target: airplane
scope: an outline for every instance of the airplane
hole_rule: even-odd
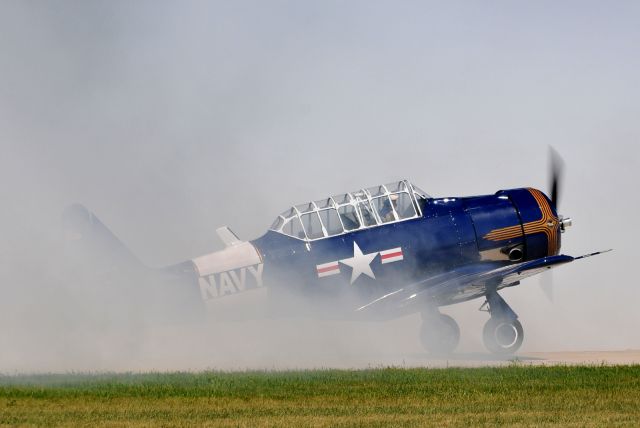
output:
[[[517,314],[500,295],[499,290],[518,285],[524,279],[555,267],[605,252],[601,251],[577,257],[560,254],[562,235],[573,222],[557,213],[560,170],[554,160],[550,197],[535,188],[515,188],[486,195],[461,197],[433,197],[407,180],[400,180],[295,205],[282,212],[263,236],[250,241],[242,241],[226,226],[216,230],[226,248],[160,270],[146,268],[94,215],[81,205],[72,205],[63,216],[69,242],[82,243],[75,254],[100,253],[87,273],[95,280],[96,260],[113,288],[123,277],[146,280],[147,285],[140,297],[144,307],[156,306],[159,318],[171,318],[171,305],[190,308],[188,314],[197,314],[212,301],[222,302],[235,294],[266,288],[269,302],[281,312],[287,309],[310,316],[344,319],[366,319],[387,320],[413,313],[421,313],[420,340],[425,349],[435,354],[450,354],[458,346],[460,328],[453,318],[440,312],[441,307],[480,298],[485,300],[480,309],[491,315],[483,328],[483,341],[488,351],[498,354],[513,354],[523,345],[524,333]],[[119,292],[132,293],[131,288],[122,288]]]

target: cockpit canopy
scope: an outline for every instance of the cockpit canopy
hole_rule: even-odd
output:
[[[418,201],[428,199],[430,196],[406,180],[396,182],[372,187],[330,197],[325,199],[294,206],[279,215],[270,229],[277,232],[302,240],[315,240],[390,223],[399,222],[422,216],[421,207]]]

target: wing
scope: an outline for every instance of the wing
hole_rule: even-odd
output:
[[[459,268],[441,275],[430,277],[387,294],[357,309],[357,311],[410,312],[418,306],[427,302],[442,306],[469,300],[485,295],[488,287],[499,289],[519,284],[521,280],[555,267],[569,263],[573,261],[610,251],[608,250],[577,257],[565,255],[552,256],[515,264],[507,265],[491,262],[476,263]]]

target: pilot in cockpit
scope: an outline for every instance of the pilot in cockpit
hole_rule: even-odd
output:
[[[391,194],[388,199],[385,199],[381,208],[380,212],[381,220],[385,223],[395,220],[394,213],[393,215],[394,208],[397,212],[398,207],[397,206],[397,202],[399,198],[397,194]]]

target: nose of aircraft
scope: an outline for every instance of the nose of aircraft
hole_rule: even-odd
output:
[[[562,217],[561,215],[560,220],[560,224],[561,232],[564,233],[568,227],[572,226],[572,218],[570,217]]]
[[[521,227],[517,232],[523,233],[524,237],[527,259],[533,259],[559,254],[561,243],[562,220],[557,214],[555,207],[550,198],[541,191],[533,188],[521,188],[497,192],[499,196],[507,196],[517,211]]]

